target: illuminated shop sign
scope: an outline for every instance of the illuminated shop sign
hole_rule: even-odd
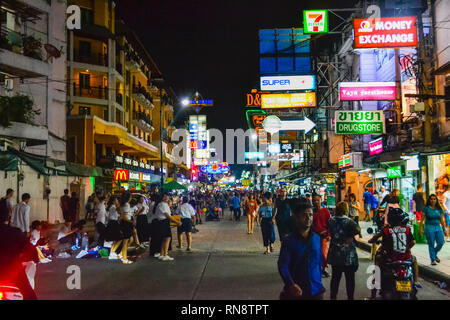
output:
[[[339,84],[339,93],[340,101],[375,101],[396,100],[396,86],[395,82],[343,82]]]
[[[328,33],[328,14],[327,10],[303,10],[303,21],[304,33]]]
[[[380,139],[379,139],[369,142],[369,150],[370,156],[376,155],[382,153],[383,151],[383,141],[381,137]]]
[[[261,94],[261,107],[264,109],[287,108],[306,107],[312,107],[316,106],[316,96],[315,92],[310,92],[306,93],[300,93],[278,94]]]
[[[387,177],[390,178],[401,178],[402,176],[402,171],[401,166],[396,166],[387,169]]]
[[[115,161],[118,163],[123,163],[124,161],[123,157],[121,156],[115,156]]]
[[[315,75],[305,75],[303,76],[268,76],[260,78],[260,86],[262,91],[272,91],[295,90],[315,90]]]
[[[114,175],[114,180],[117,181],[128,181],[129,179],[129,170],[115,170]]]
[[[395,17],[371,19],[354,19],[355,49],[368,48],[385,48],[408,47],[417,47],[418,43],[417,38],[417,34],[416,17],[413,16],[409,17]]]
[[[133,180],[138,181],[140,180],[140,176],[139,172],[135,172],[131,171],[129,173],[129,180]]]
[[[125,164],[130,165],[132,164],[132,160],[127,158],[124,159]]]
[[[335,115],[336,127],[335,125],[336,134],[384,134],[385,132],[385,119],[383,111],[336,111]]]
[[[245,155],[245,159],[264,159],[265,155],[264,152],[245,152],[244,157]]]

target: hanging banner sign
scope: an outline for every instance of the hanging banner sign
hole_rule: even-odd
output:
[[[396,100],[396,86],[395,82],[343,82],[339,84],[339,93],[340,101],[379,101]]]
[[[314,75],[303,75],[299,76],[268,76],[260,78],[260,86],[262,91],[273,91],[296,90],[315,90],[316,88]]]
[[[385,48],[408,47],[417,47],[418,43],[416,21],[416,17],[412,16],[408,17],[395,17],[371,19],[354,19],[354,27],[355,47],[356,49],[367,48]]]
[[[369,142],[369,150],[370,156],[376,155],[382,153],[383,149],[383,141],[381,137],[380,139],[379,139]]]
[[[336,111],[335,116],[336,121],[336,125],[335,129],[337,134],[349,135],[352,134],[385,134],[385,119],[383,111]]]
[[[261,94],[261,107],[264,109],[287,108],[306,107],[312,107],[316,106],[316,96],[315,92],[311,92],[307,93],[301,93],[279,94]]]
[[[303,10],[303,19],[304,33],[328,33],[328,14],[327,10]]]

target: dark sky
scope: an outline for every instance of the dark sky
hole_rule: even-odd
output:
[[[213,99],[216,105],[207,111],[209,128],[240,128],[247,129],[245,114],[246,93],[251,89],[259,87],[258,30],[268,28],[281,28],[302,27],[302,9],[350,8],[355,4],[356,0],[317,0],[313,1],[255,0],[118,0],[118,11],[123,20],[135,31],[180,99],[191,96],[198,90],[205,99]],[[181,117],[187,113],[181,113],[177,118]]]

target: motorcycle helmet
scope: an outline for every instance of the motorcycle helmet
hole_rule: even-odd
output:
[[[399,208],[390,208],[388,214],[388,224],[392,226],[405,226],[408,224],[409,220],[409,215]]]

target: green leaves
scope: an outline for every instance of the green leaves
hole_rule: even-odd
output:
[[[28,96],[17,94],[15,97],[0,96],[0,126],[7,128],[11,126],[13,122],[19,122],[23,123],[32,124],[35,116],[40,114],[40,110],[34,110],[33,107],[34,103]]]

